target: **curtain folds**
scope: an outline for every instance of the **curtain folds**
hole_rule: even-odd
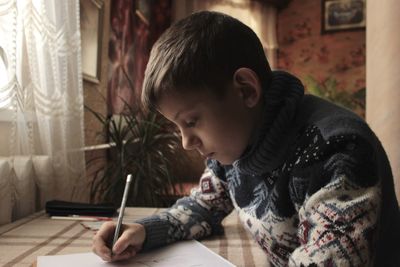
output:
[[[0,0],[0,77],[0,134],[2,140],[0,144],[0,155],[3,159],[0,168],[1,173],[7,172],[13,175],[0,175],[0,184],[9,185],[10,192],[0,199],[0,210],[10,210],[14,219],[24,216],[38,208],[43,208],[45,201],[56,196],[57,199],[83,201],[87,199],[85,192],[85,166],[83,150],[84,142],[83,117],[83,94],[82,83],[79,8],[79,0],[58,1],[50,0]],[[2,213],[0,221],[8,221]],[[28,193],[28,200],[23,200]]]

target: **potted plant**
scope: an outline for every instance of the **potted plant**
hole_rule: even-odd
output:
[[[321,82],[317,81],[316,79],[309,75],[304,80],[307,91],[312,94],[326,99],[337,104],[354,111],[364,118],[365,114],[365,88],[358,89],[357,91],[340,90],[337,85],[338,85],[337,80],[333,77],[329,77]]]
[[[87,164],[97,166],[91,181],[90,196],[91,202],[111,202],[118,205],[121,200],[127,174],[132,174],[133,178],[127,204],[133,206],[165,206],[170,204],[171,196],[176,195],[177,186],[181,180],[171,173],[172,165],[185,159],[180,152],[180,139],[178,134],[172,130],[171,126],[164,118],[153,112],[145,113],[134,110],[125,102],[126,112],[119,115],[107,116],[86,107],[100,122],[104,129],[103,133],[110,144],[106,160],[101,157],[93,158]]]

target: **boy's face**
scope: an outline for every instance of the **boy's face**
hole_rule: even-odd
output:
[[[185,150],[196,150],[202,155],[208,158],[212,158],[217,160],[222,164],[226,165],[231,164],[241,156],[248,145],[255,126],[257,116],[254,115],[255,109],[247,107],[240,94],[239,90],[233,89],[227,89],[225,96],[221,99],[217,98],[213,93],[208,90],[185,92],[174,92],[163,95],[158,104],[160,113],[177,126],[181,132],[182,138],[182,144]]]

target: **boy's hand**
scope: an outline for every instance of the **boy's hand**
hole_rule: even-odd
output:
[[[105,222],[101,227],[95,235],[93,239],[93,245],[92,249],[94,253],[101,257],[105,261],[116,261],[130,258],[136,255],[141,248],[146,236],[145,229],[141,224],[123,224],[121,228],[121,234],[114,246],[112,256],[111,253],[111,249],[110,248],[114,234],[116,226],[116,222]]]

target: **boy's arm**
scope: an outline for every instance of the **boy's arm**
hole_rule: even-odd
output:
[[[314,177],[310,181],[306,198],[298,210],[299,216],[299,227],[298,234],[300,246],[294,250],[289,259],[289,266],[370,266],[373,262],[381,203],[381,184],[378,172],[376,154],[370,143],[361,138],[353,136],[351,140],[330,139],[324,150],[327,155],[319,165],[319,174],[323,177]],[[307,162],[298,162],[302,170],[307,169]]]
[[[198,239],[215,233],[219,233],[223,231],[221,224],[222,219],[231,212],[233,208],[224,177],[218,177],[208,168],[206,168],[200,180],[198,187],[192,189],[190,196],[179,199],[172,207],[159,214],[136,221],[144,226],[146,231],[146,239],[143,248],[144,250],[168,244],[178,240],[189,239]]]

